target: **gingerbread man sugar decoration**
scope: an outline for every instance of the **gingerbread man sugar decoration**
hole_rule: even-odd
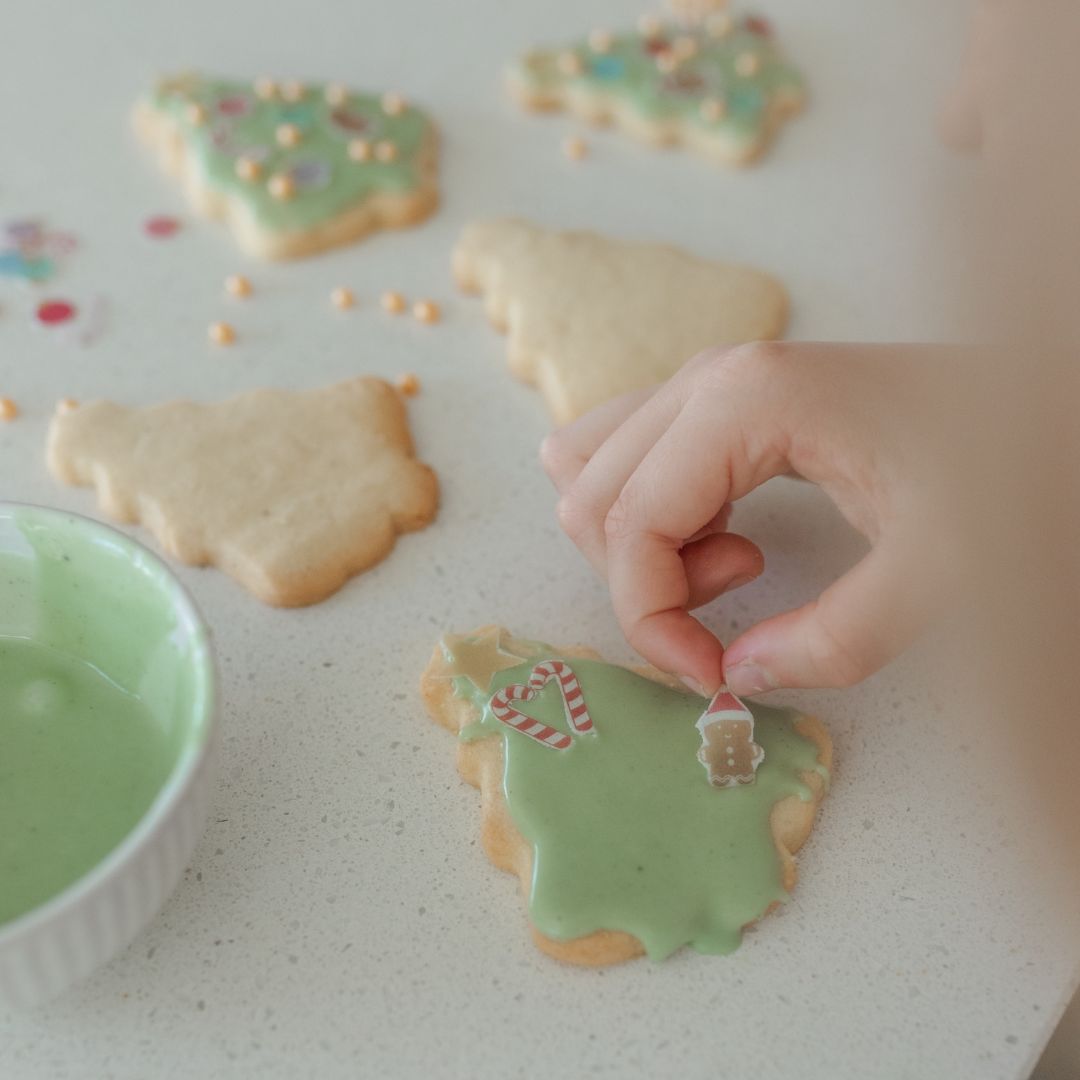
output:
[[[747,706],[725,688],[721,688],[697,722],[702,741],[697,757],[707,771],[710,784],[715,787],[726,788],[755,783],[757,770],[765,756],[764,749],[754,741],[754,716]]]

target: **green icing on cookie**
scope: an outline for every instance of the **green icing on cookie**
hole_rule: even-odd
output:
[[[607,99],[631,109],[641,121],[659,123],[681,122],[732,145],[755,149],[764,141],[778,118],[798,107],[805,95],[804,77],[787,61],[773,40],[771,26],[761,18],[752,16],[730,21],[721,35],[706,27],[659,26],[655,34],[629,33],[603,36],[602,47],[586,42],[561,50],[534,50],[511,68],[510,76],[531,97],[550,102],[595,98]]]
[[[161,82],[144,104],[169,118],[193,153],[208,185],[241,199],[261,226],[282,231],[310,229],[380,193],[411,193],[421,184],[424,156],[431,152],[433,129],[427,115],[407,104],[395,115],[387,114],[378,95],[347,93],[333,104],[327,102],[327,87],[307,83],[299,100],[287,101],[278,93],[264,100],[250,83],[183,76]],[[294,191],[290,199],[275,198],[268,183],[274,176],[289,176]],[[294,125],[301,134],[296,146],[280,146],[276,136],[281,125]],[[244,157],[258,164],[258,179],[243,179],[237,172],[237,159]],[[350,156],[349,145],[356,139],[370,143],[371,156],[362,162]],[[380,142],[394,146],[394,160],[380,161],[374,152]]]
[[[766,752],[754,784],[720,791],[710,786],[696,755],[701,741],[695,724],[707,703],[702,698],[670,688],[623,668],[597,661],[564,657],[577,677],[596,731],[577,736],[567,750],[555,750],[497,721],[489,707],[490,696],[511,683],[527,683],[535,660],[496,673],[487,692],[479,690],[467,677],[455,678],[455,690],[481,710],[481,718],[460,732],[463,741],[502,736],[505,750],[504,792],[510,815],[535,854],[528,912],[535,927],[550,938],[567,941],[601,929],[626,931],[639,939],[652,959],[662,959],[685,944],[702,953],[729,953],[740,945],[742,927],[762,916],[772,902],[787,899],[769,819],[773,805],[793,794],[804,801],[813,797],[800,772],[827,773],[817,760],[817,746],[795,731],[796,712],[754,704],[755,736]],[[520,712],[569,733],[558,685],[552,679],[533,701],[514,702]]]

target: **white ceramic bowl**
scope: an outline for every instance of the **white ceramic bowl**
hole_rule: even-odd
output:
[[[62,511],[0,502],[0,636],[38,638],[50,613],[74,611],[83,631],[59,647],[94,662],[124,688],[154,704],[175,737],[167,779],[134,829],[99,863],[52,898],[0,926],[0,1002],[15,1006],[31,1006],[57,995],[121,951],[153,917],[175,887],[204,826],[214,772],[215,671],[209,633],[186,591],[160,559],[127,537],[95,521]],[[100,656],[124,656],[127,669],[121,676],[104,668]],[[131,625],[141,615],[146,616],[154,631],[131,636]],[[146,675],[133,676],[146,661]]]

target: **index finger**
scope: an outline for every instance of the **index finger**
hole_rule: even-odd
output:
[[[748,438],[744,399],[730,391],[693,397],[627,481],[605,522],[608,578],[615,613],[630,644],[653,665],[691,679],[707,694],[721,686],[723,649],[716,637],[686,611],[691,589],[679,551],[727,501],[737,499],[786,469],[786,455],[761,429]]]

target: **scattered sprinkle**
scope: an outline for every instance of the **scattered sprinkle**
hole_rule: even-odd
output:
[[[348,91],[346,86],[338,81],[327,85],[324,91],[324,96],[327,103],[333,106],[340,106],[346,103],[348,96]]]
[[[260,162],[251,157],[241,155],[236,159],[234,167],[237,177],[243,180],[251,182],[257,180],[261,174],[262,168]]]
[[[330,298],[333,305],[339,309],[343,310],[351,308],[355,305],[355,296],[352,290],[346,287],[335,287],[331,292]]]
[[[381,102],[382,108],[385,114],[389,116],[398,116],[406,109],[406,102],[404,98],[401,94],[394,92],[388,92],[383,95]]]
[[[289,148],[296,147],[302,141],[302,133],[300,128],[296,124],[290,123],[285,123],[278,126],[275,133],[276,141],[280,146]]]
[[[232,296],[238,298],[248,298],[252,293],[252,286],[250,281],[246,276],[238,274],[234,274],[228,276],[225,280],[225,288],[227,293]]]
[[[276,199],[284,201],[292,198],[295,193],[295,182],[289,173],[278,173],[269,178],[268,189],[271,195]]]
[[[384,291],[380,298],[380,303],[385,312],[396,315],[404,312],[406,305],[406,301],[404,297],[400,292],[394,291]]]
[[[306,88],[303,83],[297,80],[288,80],[281,85],[280,90],[281,95],[286,101],[294,103],[302,100],[306,94]]]
[[[205,107],[197,103],[193,103],[188,106],[186,115],[189,122],[195,126],[201,126],[206,122],[207,114]]]
[[[236,333],[234,328],[228,323],[219,321],[211,324],[208,329],[208,335],[210,340],[217,345],[224,346],[232,345],[236,339]]]
[[[373,150],[370,142],[365,139],[359,138],[351,140],[348,144],[348,154],[351,160],[359,162],[365,162],[370,160],[373,154]]]
[[[58,299],[51,299],[40,302],[35,313],[38,320],[42,325],[51,327],[65,324],[74,318],[77,313],[77,308],[72,302]]]
[[[79,404],[78,400],[70,397],[64,397],[58,401],[56,408],[58,414],[68,413],[78,408]]]
[[[181,228],[181,222],[175,217],[168,215],[154,215],[146,220],[143,227],[146,234],[157,239],[169,238],[175,235]]]
[[[377,160],[383,163],[390,163],[396,160],[398,156],[398,150],[394,143],[387,140],[382,140],[376,143],[374,150]]]
[[[423,323],[432,324],[438,321],[441,317],[441,310],[438,304],[431,300],[419,300],[413,305],[412,312],[415,319]]]
[[[404,396],[410,397],[415,396],[419,393],[421,386],[418,376],[412,373],[407,373],[398,377],[395,384],[398,391]]]
[[[12,399],[4,397],[0,397],[0,421],[5,422],[11,421],[18,417],[20,411],[17,405]]]
[[[578,161],[583,159],[589,154],[589,146],[585,139],[578,136],[572,136],[565,139],[562,145],[563,153],[568,159]]]
[[[254,87],[256,95],[263,100],[271,100],[277,95],[278,91],[277,83],[273,80],[267,77],[262,77],[255,80]]]

